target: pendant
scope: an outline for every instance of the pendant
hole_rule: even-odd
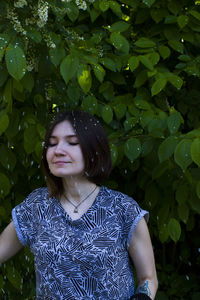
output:
[[[74,208],[74,213],[78,213],[78,209],[76,208]]]

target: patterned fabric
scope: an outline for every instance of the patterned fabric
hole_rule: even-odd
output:
[[[134,293],[134,282],[132,265],[127,251],[135,226],[144,215],[148,219],[148,212],[141,209],[133,199],[119,192],[112,190],[102,186],[93,204],[85,214],[79,220],[72,220],[64,210],[59,202],[56,198],[52,198],[48,199],[48,188],[40,188],[32,192],[23,202],[13,209],[12,214],[15,227],[19,239],[24,246],[29,246],[34,255],[35,260],[36,282],[36,288],[37,300],[84,300],[88,299],[97,300],[116,299],[125,300],[130,298]]]

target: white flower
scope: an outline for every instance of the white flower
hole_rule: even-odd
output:
[[[14,2],[14,7],[18,8],[22,8],[27,5],[27,1],[25,0],[21,0]]]
[[[86,10],[87,9],[87,5],[85,1],[83,0],[76,0],[76,2],[75,0],[76,4],[79,8],[79,9]]]
[[[14,30],[24,35],[26,35],[26,32],[22,26],[20,20],[19,22],[18,17],[14,10],[15,9],[13,9],[8,6],[7,13],[7,17],[10,21],[13,26]]]
[[[39,0],[38,3],[38,13],[39,21],[38,19],[37,24],[40,28],[42,27],[47,23],[48,17],[48,4],[47,2],[43,0]]]

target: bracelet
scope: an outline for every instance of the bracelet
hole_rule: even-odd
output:
[[[132,299],[139,300],[152,300],[149,296],[143,293],[138,293],[140,294],[135,294],[129,299],[132,300]]]

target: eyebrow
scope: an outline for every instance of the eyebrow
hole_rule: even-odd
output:
[[[77,135],[73,135],[75,134],[71,135],[64,136],[64,138],[73,138],[73,137],[77,138]],[[57,138],[57,136],[53,136],[53,135],[48,138]]]

